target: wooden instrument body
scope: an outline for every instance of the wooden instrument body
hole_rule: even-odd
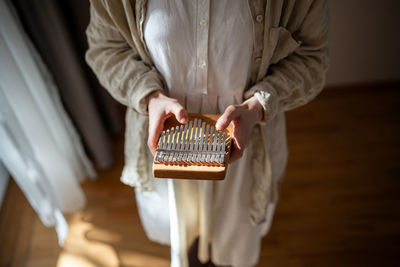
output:
[[[231,146],[231,139],[233,128],[231,124],[224,130],[227,134],[225,150],[225,160],[222,166],[200,165],[183,164],[177,165],[166,164],[153,161],[153,173],[154,177],[159,178],[187,179],[196,180],[223,180],[225,177],[228,165]],[[189,114],[189,120],[200,119],[210,125],[215,126],[216,123],[220,116],[220,114]],[[182,125],[173,116],[166,120],[164,128],[165,130],[174,127]]]

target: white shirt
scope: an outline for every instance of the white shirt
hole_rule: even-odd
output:
[[[166,81],[171,94],[187,107],[189,112],[212,112],[221,113],[230,104],[242,104],[243,92],[246,85],[253,43],[252,22],[249,8],[246,1],[212,1],[207,0],[193,1],[164,1],[152,0],[148,3],[146,20],[144,26],[144,36],[151,56],[156,67]]]
[[[191,113],[222,113],[229,104],[242,104],[243,92],[247,84],[253,41],[253,28],[251,16],[247,1],[220,0],[216,1],[204,0],[192,1],[166,0],[150,0],[148,4],[144,32],[145,39],[149,52],[156,67],[166,81],[171,96],[177,99]],[[187,266],[186,250],[199,235],[199,260],[204,261],[211,259],[216,265],[228,265],[236,267],[253,266],[258,260],[262,236],[266,232],[270,225],[274,207],[270,205],[266,223],[258,226],[252,226],[249,217],[251,202],[251,189],[253,178],[250,171],[252,147],[248,147],[241,160],[230,165],[225,180],[216,182],[206,181],[172,180],[155,179],[155,190],[151,192],[142,192],[135,190],[140,216],[146,232],[150,239],[171,245],[171,266]],[[208,251],[208,242],[211,246],[211,256]]]

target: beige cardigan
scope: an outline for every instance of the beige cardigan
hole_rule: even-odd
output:
[[[276,0],[272,1],[260,0],[248,0],[250,10],[253,18],[254,42],[250,74],[250,81],[243,93],[243,100],[255,95],[265,110],[263,121],[254,128],[251,144],[255,146],[251,170],[255,178],[253,186],[253,208],[249,212],[253,223],[258,224],[264,221],[267,204],[277,200],[278,182],[283,175],[287,160],[287,148],[284,112],[307,103],[315,97],[322,89],[329,60],[328,55],[328,8],[325,0]],[[86,54],[86,60],[102,84],[116,100],[127,106],[125,142],[125,165],[121,179],[126,184],[138,187],[142,190],[152,190],[151,155],[147,147],[148,126],[147,105],[147,95],[156,90],[161,90],[168,95],[168,91],[162,77],[152,63],[144,40],[143,25],[145,20],[147,1],[143,0],[91,0],[91,19],[87,31],[89,48]]]

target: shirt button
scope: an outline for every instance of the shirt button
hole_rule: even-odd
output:
[[[257,15],[256,17],[256,21],[260,23],[261,22],[263,21],[263,15]]]
[[[204,60],[200,60],[198,63],[198,66],[203,68],[206,67],[206,62]]]
[[[201,20],[200,22],[200,26],[205,27],[207,26],[208,22],[205,20]]]

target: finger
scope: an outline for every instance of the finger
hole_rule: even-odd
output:
[[[222,115],[218,120],[216,124],[216,128],[219,130],[223,130],[227,128],[232,120],[236,119],[239,115],[239,108],[236,107],[232,105],[231,105],[227,107],[225,111]]]
[[[150,150],[153,155],[154,156],[157,146],[157,144],[158,140],[163,128],[163,126],[165,119],[164,119],[160,117],[158,119],[157,117],[154,121],[150,121],[149,129],[148,146]]]
[[[250,130],[242,123],[235,121],[233,121],[233,128],[232,137],[235,141],[237,147],[242,150],[246,149],[248,142],[248,132],[246,131]]]
[[[187,123],[188,121],[188,116],[187,112],[182,105],[181,105],[177,102],[173,104],[169,107],[169,112],[172,112],[177,120],[179,122],[183,124]]]
[[[237,160],[241,158],[243,156],[244,150],[238,148],[234,142],[233,144],[233,149],[230,155],[230,157],[229,162],[232,163]]]

